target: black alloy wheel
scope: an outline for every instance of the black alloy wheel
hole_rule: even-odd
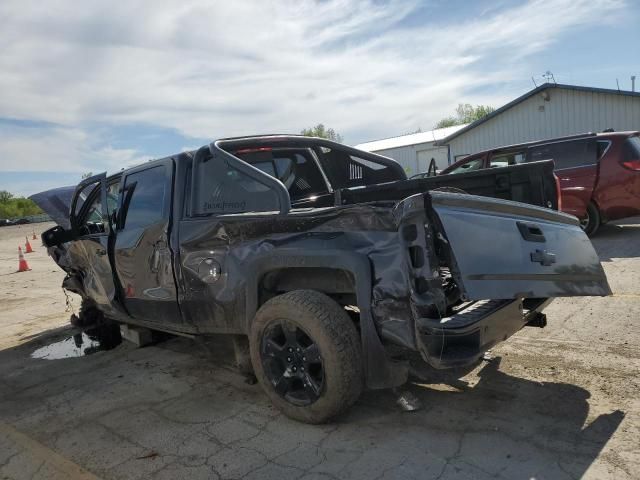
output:
[[[318,346],[309,335],[301,328],[285,320],[275,320],[266,330],[262,338],[261,347],[261,358],[266,376],[273,386],[274,390],[287,401],[297,406],[307,406],[318,400],[324,387],[324,371],[322,359]]]
[[[364,386],[364,377],[360,337],[355,324],[342,306],[325,294],[314,290],[295,290],[273,297],[262,305],[256,314],[250,327],[249,342],[251,361],[256,378],[273,404],[289,418],[312,424],[323,423],[345,411],[356,402]]]

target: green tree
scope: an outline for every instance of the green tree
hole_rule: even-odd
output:
[[[436,124],[434,128],[444,128],[474,122],[486,116],[495,110],[494,108],[488,105],[477,105],[475,106],[468,104],[459,104],[456,110],[455,116],[449,116],[442,119]]]
[[[13,194],[10,193],[10,192],[2,190],[1,192],[0,190],[0,203],[6,203],[11,199],[13,198]]]
[[[330,140],[340,143],[342,143],[343,137],[332,128],[327,128],[322,123],[310,128],[306,128],[301,131],[301,135],[316,137],[324,138]]]
[[[43,213],[41,209],[31,200],[23,197],[15,197],[10,193],[6,191],[0,191],[0,218],[12,218],[29,216]]]

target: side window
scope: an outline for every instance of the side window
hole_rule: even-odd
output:
[[[272,188],[257,181],[229,165],[225,160],[209,157],[200,161],[196,161],[193,194],[194,202],[193,215],[227,214],[257,212],[275,212],[280,210],[280,202],[277,194]],[[275,173],[275,169],[280,167],[271,163],[267,165],[253,165],[270,174]]]
[[[463,164],[448,172],[450,174],[457,174],[472,171],[478,170],[481,168],[483,160],[481,157],[477,159],[471,160]]]
[[[101,186],[99,182],[90,185],[81,192],[78,201],[79,206],[75,210],[80,213],[81,217],[79,224],[84,229],[84,233],[103,233],[107,231],[108,222],[108,218],[103,215],[101,192]],[[117,206],[118,194],[118,181],[110,183],[107,187],[107,215],[111,214]]]
[[[526,159],[526,154],[523,152],[511,152],[509,153],[505,153],[497,154],[491,157],[490,162],[490,168],[502,167],[524,163]]]
[[[291,200],[294,201],[307,198],[311,196],[326,193],[328,190],[322,174],[308,149],[264,149],[259,149],[236,152],[236,156],[267,174],[281,181],[289,192]]]
[[[559,142],[531,147],[531,157],[530,161],[535,161],[551,159],[554,160],[556,169],[573,168],[597,164],[597,142],[593,138],[585,139]]]
[[[319,159],[323,169],[327,175],[330,182],[334,188],[346,188],[383,183],[401,179],[396,171],[392,168],[382,163],[352,155],[344,151],[337,148],[333,149],[326,148],[322,148],[318,154]]]
[[[123,229],[144,227],[156,223],[164,218],[165,190],[166,184],[165,167],[161,165],[128,175],[125,180],[124,189],[125,203],[129,197],[128,203],[123,207],[126,209]]]
[[[624,143],[623,152],[623,161],[636,161],[640,159],[640,137],[636,136],[633,136],[626,139]]]

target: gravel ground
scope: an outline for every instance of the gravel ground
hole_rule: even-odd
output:
[[[88,356],[51,360],[31,357],[38,349],[62,342],[83,351],[92,339],[80,336],[68,323],[70,312],[60,286],[63,275],[36,240],[32,242],[36,252],[26,256],[32,271],[17,274],[17,248],[34,229],[30,226],[0,228],[0,478],[209,479],[333,479],[352,478],[481,479],[485,478],[526,479],[639,479],[640,460],[640,218],[604,226],[594,241],[615,295],[608,298],[557,299],[547,310],[549,325],[544,329],[526,328],[491,352],[493,356],[459,381],[429,385],[416,382],[407,387],[424,404],[420,412],[400,412],[390,391],[369,392],[347,413],[329,425],[311,426],[292,422],[273,409],[258,385],[249,385],[232,367],[231,346],[224,337],[201,343],[178,337],[140,350],[127,343]],[[38,235],[48,224],[35,225]],[[79,303],[75,297],[70,307],[77,310]]]

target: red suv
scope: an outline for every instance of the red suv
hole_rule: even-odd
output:
[[[503,147],[478,153],[465,157],[443,170],[441,174],[455,174],[485,168],[493,168],[527,162],[550,159],[555,161],[555,173],[558,178],[561,192],[561,210],[576,216],[580,219],[582,227],[588,235],[593,235],[602,223],[640,214],[640,131],[631,132],[606,132],[597,134],[591,133]]]

